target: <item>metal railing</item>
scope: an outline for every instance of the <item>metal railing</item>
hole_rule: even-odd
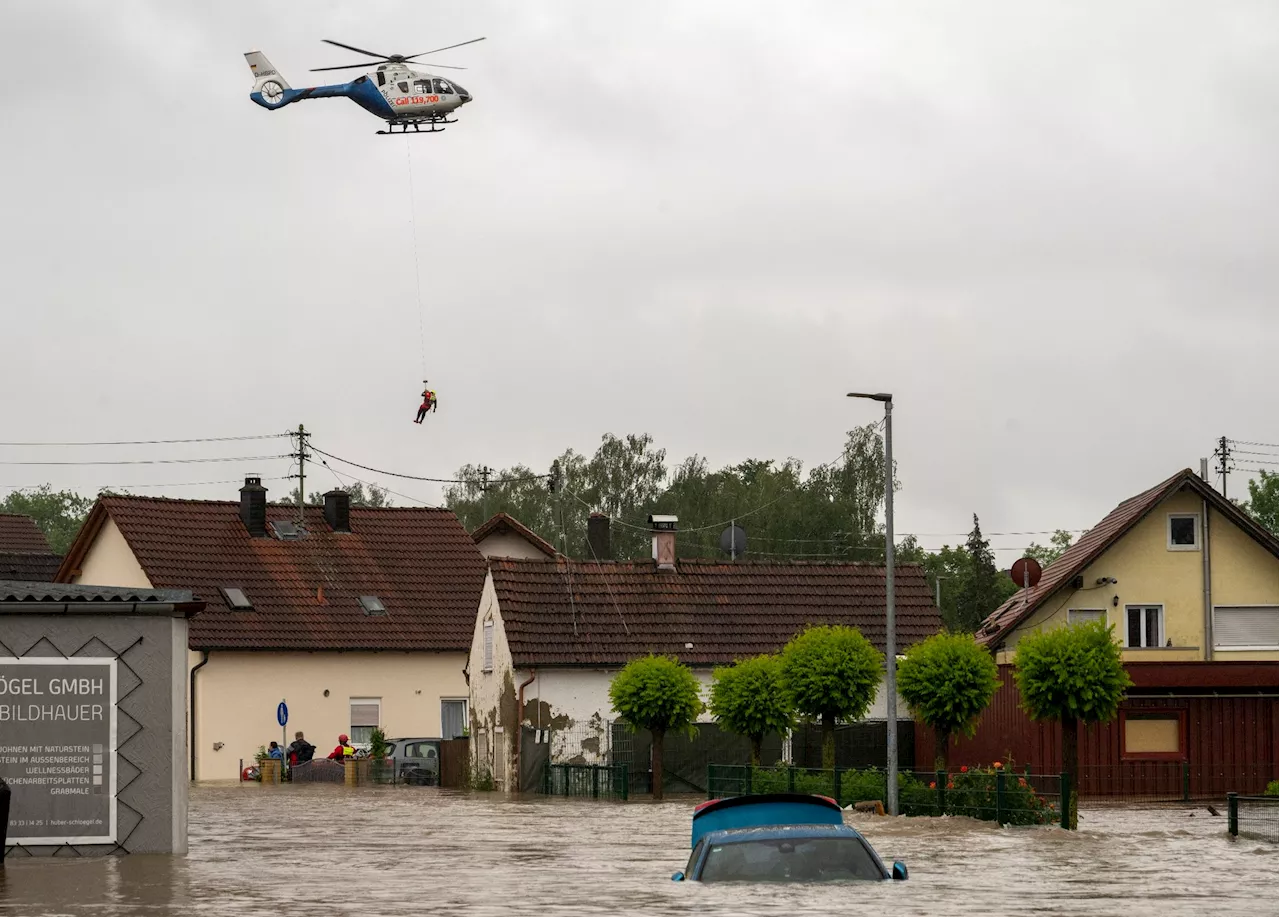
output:
[[[1183,803],[1205,800],[1221,800],[1230,792],[1261,795],[1268,782],[1275,779],[1277,766],[1274,762],[1240,765],[1202,765],[1176,761],[1127,761],[1108,765],[1082,765],[1079,769],[1079,798],[1094,801],[1108,800],[1153,803]]]
[[[1070,783],[1065,774],[1035,775],[1008,771],[1002,767],[965,767],[958,771],[900,771],[898,778],[899,807],[904,816],[960,815],[1007,824],[1057,824],[1068,828],[1070,819],[1062,803]],[[866,801],[885,803],[887,784],[885,771],[877,769],[818,769],[787,766],[763,767],[732,765],[709,765],[707,773],[708,798],[788,792],[828,796],[844,807]]]
[[[1235,793],[1228,793],[1228,831],[1231,836],[1263,840],[1267,840],[1273,843],[1280,843],[1280,796],[1242,796]]]
[[[544,795],[573,797],[614,799],[626,801],[630,794],[630,777],[628,765],[585,765],[549,763],[545,765],[541,790]]]

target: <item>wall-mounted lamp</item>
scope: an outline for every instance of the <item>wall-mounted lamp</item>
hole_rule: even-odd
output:
[[[1119,599],[1118,595],[1113,595],[1112,603],[1113,607],[1118,607],[1119,603]]]

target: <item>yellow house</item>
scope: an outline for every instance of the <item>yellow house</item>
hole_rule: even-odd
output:
[[[351,507],[346,492],[330,491],[323,507],[307,507],[301,521],[296,507],[269,504],[259,478],[247,478],[238,503],[109,496],[98,500],[63,562],[56,582],[192,591],[208,604],[189,630],[190,773],[195,780],[235,780],[259,747],[273,741],[289,743],[300,729],[322,758],[345,732],[358,745],[378,726],[391,737],[452,738],[462,734],[468,719],[465,669],[475,615],[486,573],[484,558],[454,513],[441,509]],[[277,723],[277,707],[283,698],[289,711],[287,728]]]
[[[989,616],[977,633],[978,641],[993,648],[999,663],[1011,663],[1019,638],[1036,630],[1101,618],[1114,626],[1126,663],[1275,662],[1280,658],[1280,581],[1277,574],[1277,539],[1188,468],[1120,505],[1044,570],[1038,585],[1017,593]]]

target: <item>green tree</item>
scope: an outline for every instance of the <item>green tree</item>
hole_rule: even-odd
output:
[[[370,483],[367,491],[364,484],[360,482],[354,482],[348,486],[341,488],[348,493],[351,506],[378,508],[393,506],[391,498],[386,490]],[[307,496],[307,505],[324,505],[324,493],[320,491],[313,491]],[[288,497],[278,501],[272,501],[296,506],[298,501],[299,487],[294,487]]]
[[[776,656],[767,654],[737,661],[732,667],[717,667],[713,674],[709,709],[724,730],[748,737],[751,743],[751,764],[759,766],[763,739],[769,733],[786,731],[791,725],[793,708],[782,683],[780,659]]]
[[[1122,662],[1121,648],[1113,637],[1113,628],[1101,620],[1085,624],[1064,625],[1048,631],[1038,631],[1018,639],[1014,656],[1015,678],[1023,708],[1033,720],[1059,721],[1062,731],[1062,769],[1070,780],[1070,799],[1061,803],[1069,808],[1069,825],[1073,830],[1077,826],[1078,766],[1078,725],[1108,722],[1114,718],[1126,689],[1132,684]]]
[[[964,549],[969,559],[969,575],[963,584],[957,598],[955,619],[957,630],[973,633],[985,619],[1016,587],[1005,589],[999,581],[1001,575],[995,565],[994,556],[988,540],[983,537],[977,515],[974,513],[974,527],[968,538]]]
[[[797,711],[803,715],[820,719],[823,739],[823,768],[835,767],[835,728],[837,720],[853,721],[864,717],[875,698],[882,678],[884,658],[857,629],[841,626],[811,626],[791,640],[782,651],[782,679]]]
[[[997,666],[991,654],[976,642],[972,635],[940,633],[912,646],[897,664],[897,687],[915,716],[935,732],[937,768],[946,771],[949,761],[949,748],[952,736],[958,732],[972,738],[981,715],[989,705],[1000,683]]]
[[[1280,534],[1280,520],[1278,520],[1278,494],[1280,494],[1280,473],[1260,471],[1258,479],[1250,479],[1248,483],[1249,501],[1233,501],[1272,534]]]
[[[652,766],[654,798],[661,800],[663,795],[663,747],[667,731],[682,730],[694,735],[694,723],[704,708],[700,693],[700,684],[691,671],[674,657],[651,655],[630,661],[611,681],[609,694],[613,709],[632,729],[648,729],[652,735]]]
[[[1051,537],[1049,546],[1042,546],[1034,542],[1029,545],[1024,553],[1024,556],[1032,557],[1040,563],[1042,567],[1047,567],[1066,551],[1071,545],[1073,541],[1072,534],[1064,530],[1056,530]]]
[[[66,553],[93,505],[94,501],[69,490],[53,491],[48,483],[35,488],[11,491],[0,503],[0,512],[30,516],[44,534],[54,552],[62,556]]]

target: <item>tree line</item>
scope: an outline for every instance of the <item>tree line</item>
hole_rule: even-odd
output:
[[[699,681],[676,657],[653,655],[633,660],[611,680],[609,694],[613,710],[631,728],[649,730],[653,736],[652,781],[655,798],[662,798],[662,753],[667,732],[693,732],[697,719],[708,710],[724,730],[749,739],[752,765],[759,766],[762,743],[768,734],[785,732],[801,721],[821,722],[823,770],[835,769],[835,724],[863,719],[875,700],[884,675],[884,656],[854,627],[812,626],[799,633],[778,652],[749,658],[714,670],[709,700],[704,702]],[[1040,631],[1021,638],[1014,652],[1014,677],[1024,710],[1033,720],[1058,722],[1061,729],[1062,771],[1070,789],[1062,799],[1071,829],[1077,825],[1078,765],[1078,726],[1112,721],[1130,681],[1111,625],[1097,621]],[[969,634],[943,632],[910,647],[897,667],[898,688],[915,718],[936,733],[936,772],[950,773],[950,749],[956,735],[972,736],[1001,683],[994,657]]]

